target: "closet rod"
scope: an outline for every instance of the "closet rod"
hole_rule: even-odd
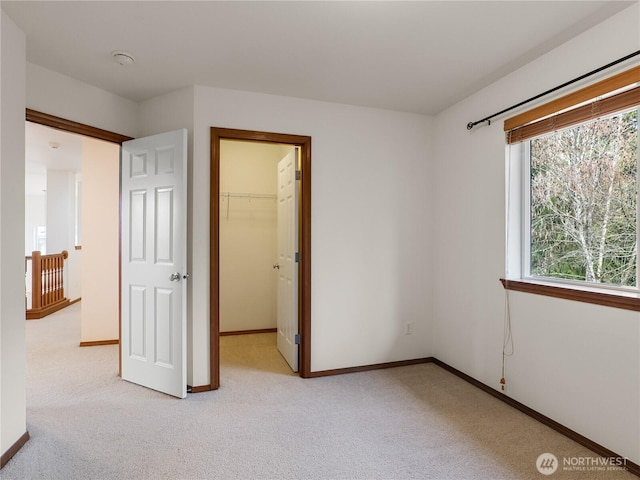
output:
[[[222,197],[231,198],[247,198],[254,199],[252,198],[261,199],[277,199],[277,194],[266,194],[244,193],[239,193],[223,192],[219,195]]]
[[[560,85],[541,93],[521,102],[480,120],[468,123],[466,127],[469,131],[478,124],[486,122],[489,126],[493,118],[514,109],[531,102],[567,86],[577,82],[602,71],[630,59],[636,56],[640,55],[640,49],[628,55],[573,79]]]

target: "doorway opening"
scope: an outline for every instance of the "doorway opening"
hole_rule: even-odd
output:
[[[228,129],[211,127],[211,167],[210,224],[211,231],[210,248],[210,272],[211,280],[210,303],[210,389],[217,389],[220,385],[220,334],[225,332],[234,331],[269,330],[273,321],[267,318],[265,323],[252,323],[246,319],[240,320],[238,329],[230,325],[227,312],[234,307],[226,301],[221,302],[221,289],[234,286],[221,284],[221,274],[228,270],[229,258],[221,257],[221,242],[227,244],[233,241],[233,233],[223,229],[220,221],[227,221],[232,213],[232,201],[244,199],[244,201],[277,200],[280,205],[277,193],[270,191],[258,192],[259,187],[240,181],[236,188],[229,188],[235,184],[229,181],[228,172],[235,167],[246,170],[247,165],[241,165],[243,156],[222,155],[225,148],[238,146],[238,142],[267,145],[276,148],[271,150],[274,155],[294,153],[295,170],[299,171],[298,193],[299,209],[296,220],[297,226],[297,249],[294,268],[298,279],[298,288],[294,294],[297,313],[297,350],[295,362],[288,360],[291,366],[294,362],[301,377],[310,377],[310,342],[311,338],[310,311],[310,272],[311,247],[310,236],[311,214],[311,137],[306,136]],[[274,299],[266,300],[267,317],[274,314]],[[273,233],[265,232],[265,243],[274,242]],[[279,271],[282,267],[277,259],[271,267]],[[278,174],[279,167],[274,163],[274,176]],[[270,215],[263,203],[263,214]],[[270,168],[265,160],[264,168]],[[236,181],[242,176],[236,174]],[[224,210],[224,219],[220,218]],[[286,163],[283,157],[282,166]],[[256,190],[255,192],[240,190]]]
[[[113,195],[114,201],[108,201],[114,211],[112,222],[115,235],[113,244],[109,243],[106,248],[112,250],[111,255],[117,257],[119,248],[118,225],[119,196],[116,177],[119,173],[119,148],[122,143],[133,138],[127,136],[97,128],[26,108],[25,121],[73,134],[76,134],[86,139],[95,139],[105,141],[92,143],[87,150],[88,156],[94,160],[108,157],[113,168],[117,169],[115,184],[112,190],[101,192],[101,194],[109,196]],[[119,271],[111,276],[115,284],[108,287],[113,291],[107,299],[99,282],[93,282],[92,290],[83,289],[82,295],[83,305],[83,310],[87,308],[87,302],[92,303],[95,309],[102,309],[101,303],[105,298],[111,305],[115,302],[119,305]],[[119,343],[120,335],[119,326],[92,325],[90,327],[89,337],[99,336],[100,340],[81,341],[80,346],[106,345]],[[89,249],[82,250],[82,244],[90,240],[79,235],[82,229],[92,228],[90,224],[68,233],[69,242],[74,243],[73,253],[82,254],[84,268],[101,261],[104,254],[95,244],[93,250],[98,250],[96,258],[92,259]],[[104,172],[96,170],[96,182],[104,188],[104,178],[100,177]],[[82,216],[81,212],[76,211],[76,226]],[[86,203],[89,199],[84,197],[81,203]],[[96,203],[102,201],[96,196]],[[79,270],[75,275],[80,279]],[[99,214],[95,217],[100,219]],[[103,271],[99,266],[98,270]],[[117,313],[119,317],[119,307]]]

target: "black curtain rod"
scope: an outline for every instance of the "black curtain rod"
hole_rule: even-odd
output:
[[[487,117],[475,122],[469,122],[466,129],[470,130],[475,126],[481,123],[487,122],[489,126],[491,123],[491,119],[502,114],[526,104],[535,100],[586,78],[627,60],[636,56],[640,55],[640,49],[628,55],[580,76],[562,84],[530,98]]]

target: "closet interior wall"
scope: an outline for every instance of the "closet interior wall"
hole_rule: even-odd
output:
[[[243,141],[221,140],[220,170],[220,333],[276,328],[277,274],[273,267],[276,262],[277,218],[277,163],[294,147],[285,145]]]

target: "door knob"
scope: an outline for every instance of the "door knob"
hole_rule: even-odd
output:
[[[169,277],[170,281],[179,281],[181,278],[181,274],[178,272],[174,272],[176,273],[172,273]]]
[[[275,264],[273,264],[273,269],[278,269],[278,270],[280,269],[280,265],[277,263]]]

